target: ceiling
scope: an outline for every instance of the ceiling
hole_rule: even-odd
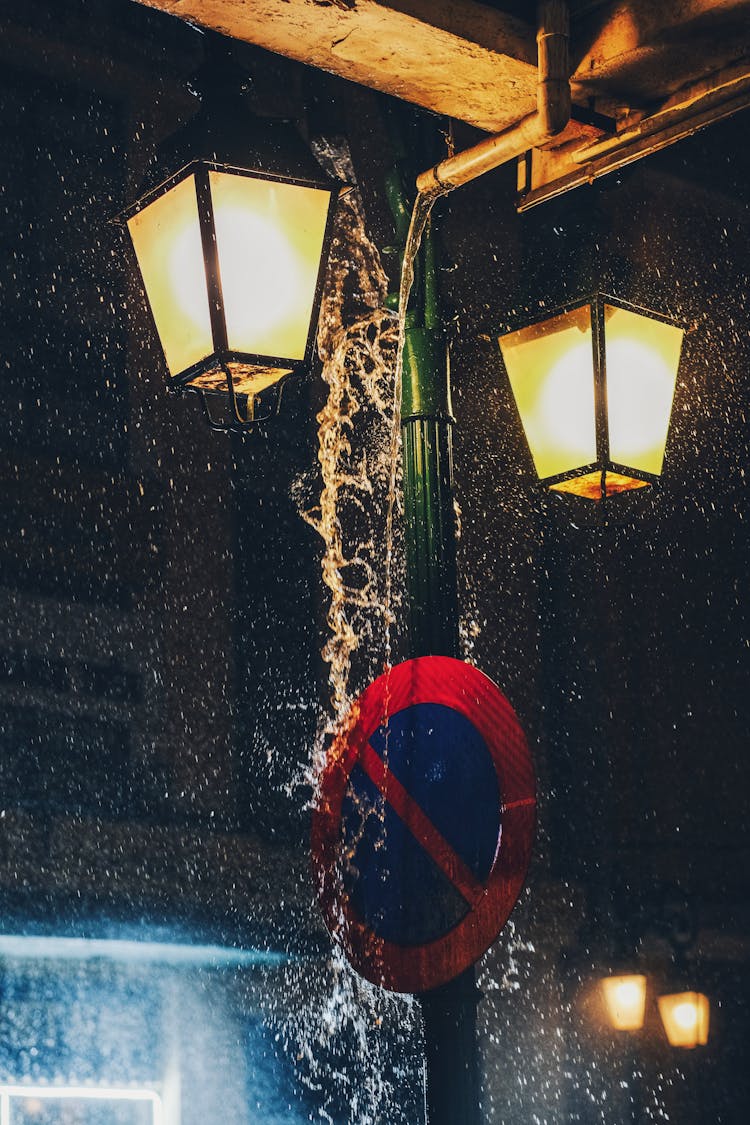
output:
[[[574,114],[569,127],[552,142],[527,155],[519,179],[524,186],[519,206],[528,207],[630,163],[750,104],[750,0],[572,0],[571,11],[570,63]],[[531,3],[465,0],[258,0],[250,6],[240,0],[140,0],[149,6],[340,76],[492,133],[506,130],[536,110],[536,31],[529,17],[537,7]]]

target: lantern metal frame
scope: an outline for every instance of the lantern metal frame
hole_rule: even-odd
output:
[[[591,311],[591,337],[594,390],[594,411],[596,458],[593,462],[542,478],[537,476],[540,485],[546,489],[576,478],[601,472],[601,499],[605,500],[621,490],[606,490],[606,475],[610,473],[625,476],[658,488],[661,476],[614,461],[610,459],[607,395],[605,306],[609,305],[686,331],[688,325],[676,318],[598,290],[591,293],[568,301],[530,319],[525,319],[506,326],[501,338],[513,332],[539,325],[576,310],[589,307]],[[524,423],[519,411],[522,428]]]
[[[116,217],[116,222],[124,228],[128,221],[189,177],[194,176],[201,243],[205,272],[213,352],[176,375],[167,374],[167,391],[172,394],[192,393],[199,396],[210,428],[223,432],[247,432],[279,412],[284,384],[290,376],[309,366],[312,360],[329,252],[332,240],[337,199],[341,193],[350,190],[348,186],[325,176],[322,171],[319,178],[299,177],[197,157],[183,165],[179,170],[145,193]],[[326,191],[330,193],[307,339],[302,359],[238,351],[229,349],[209,175],[212,171],[259,180]],[[236,391],[230,363],[256,364],[261,367],[286,369],[285,374],[269,386],[254,394]],[[228,382],[226,390],[191,385],[197,376],[219,368]],[[223,399],[228,395],[230,403],[229,420],[220,420],[212,410],[209,402]],[[262,415],[256,414],[255,405],[259,398],[270,398],[272,393],[275,397],[272,407]],[[159,332],[141,273],[137,270],[152,322],[158,338]]]

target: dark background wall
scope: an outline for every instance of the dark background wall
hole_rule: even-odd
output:
[[[456,459],[463,519],[462,572],[467,607],[481,626],[472,656],[505,685],[535,742],[541,794],[541,843],[526,905],[540,946],[549,943],[571,1005],[571,1021],[590,1051],[597,1021],[587,1008],[589,983],[609,959],[627,955],[665,989],[676,918],[689,918],[698,931],[689,956],[692,976],[716,997],[712,1039],[702,1059],[689,1059],[688,1078],[672,1092],[674,1120],[734,1121],[747,1114],[748,1096],[741,1059],[748,998],[745,977],[748,871],[746,726],[748,661],[746,492],[747,432],[747,154],[737,142],[748,121],[745,114],[602,182],[518,217],[512,212],[512,174],[503,171],[450,197],[444,236],[459,265],[448,277],[457,320],[453,355],[457,426]],[[607,513],[572,499],[538,494],[495,339],[527,311],[530,317],[597,288],[675,316],[687,325],[662,485],[611,504]],[[646,1085],[670,1084],[675,1068],[654,1022],[635,1047],[636,1064],[647,1072]],[[582,1056],[567,1081],[590,1092],[571,1103],[572,1120],[608,1120],[607,1111],[591,1093],[590,1068]],[[516,1093],[528,1120],[534,1095]],[[624,1046],[612,1041],[611,1066]],[[533,982],[526,1011],[534,1011]]]
[[[506,690],[529,734],[539,777],[539,843],[526,890],[506,932],[481,966],[486,1119],[507,1123],[668,1119],[679,1123],[744,1122],[748,1114],[748,898],[746,489],[748,157],[745,114],[630,169],[519,217],[514,210],[514,170],[503,169],[438,203],[444,310],[452,345],[462,613],[468,655]],[[201,60],[200,36],[182,25],[126,3],[54,5],[37,0],[2,15],[0,224],[3,400],[0,428],[3,548],[0,558],[0,778],[3,804],[0,891],[6,930],[87,931],[115,918],[291,950],[327,949],[308,880],[305,789],[296,784],[326,707],[323,598],[317,537],[299,517],[294,483],[315,473],[315,412],[324,398],[317,371],[290,389],[285,414],[267,434],[242,442],[209,433],[194,403],[165,399],[160,356],[119,231],[109,222],[138,184],[149,150],[187,111],[186,79]],[[511,322],[597,287],[687,323],[662,487],[624,497],[607,509],[538,491],[495,339]],[[393,121],[409,133],[413,112],[328,78],[248,50],[267,106],[348,138],[372,236],[383,249],[394,241],[382,188]],[[695,937],[688,953],[689,976],[712,997],[709,1047],[692,1057],[668,1049],[655,1017],[653,995],[673,971],[670,939],[688,920]],[[650,975],[648,1028],[633,1042],[608,1034],[593,998],[596,980],[621,956]],[[342,1123],[349,1113],[337,1072],[380,1065],[403,1094],[393,1122],[417,1111],[413,1073],[398,1078],[391,1050],[353,1062],[363,1043],[344,1034],[322,1053],[323,1102]]]

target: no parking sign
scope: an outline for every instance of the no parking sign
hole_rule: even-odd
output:
[[[530,859],[535,819],[534,775],[526,740],[513,709],[495,684],[477,669],[452,658],[431,656],[408,661],[383,674],[361,695],[330,750],[321,780],[312,831],[313,866],[325,922],[355,968],[370,981],[395,991],[423,992],[451,980],[480,958],[502,929],[519,895]]]

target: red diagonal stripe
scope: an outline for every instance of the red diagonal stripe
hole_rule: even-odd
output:
[[[485,888],[475,877],[471,871],[422,810],[368,742],[360,749],[359,764],[412,834],[470,906],[474,907],[485,892]]]

